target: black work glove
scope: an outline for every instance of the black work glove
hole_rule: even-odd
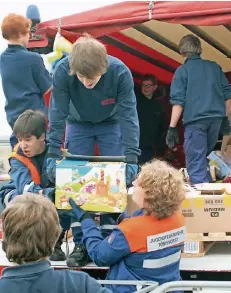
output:
[[[230,128],[230,124],[228,118],[229,117],[224,117],[222,121],[220,131],[222,134],[223,135],[230,135],[231,130]]]
[[[166,138],[166,144],[167,144],[170,149],[171,147],[171,149],[175,147],[175,145],[179,144],[179,137],[178,132],[176,127],[173,127],[169,126],[169,127]]]

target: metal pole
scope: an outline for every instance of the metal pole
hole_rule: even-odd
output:
[[[152,293],[164,293],[176,291],[192,290],[193,291],[202,291],[202,289],[213,289],[211,290],[217,289],[213,292],[218,292],[227,290],[231,291],[231,282],[229,281],[223,281],[225,282],[219,281],[174,281],[176,282],[172,282],[166,283],[149,292]]]

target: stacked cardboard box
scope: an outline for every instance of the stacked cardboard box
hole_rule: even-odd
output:
[[[209,183],[207,184],[203,184],[197,185],[186,192],[186,198],[183,202],[181,208],[182,212],[185,217],[186,225],[187,229],[187,233],[198,233],[221,232],[231,232],[230,220],[231,208],[231,184],[219,183]]]

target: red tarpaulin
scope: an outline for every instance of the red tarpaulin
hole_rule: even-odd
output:
[[[67,16],[61,18],[62,23],[61,27],[63,36],[73,42],[78,38],[79,34],[85,31],[96,37],[113,33],[132,26],[149,20],[149,15],[152,19],[181,24],[196,25],[222,25],[231,23],[231,1],[158,1],[127,1],[123,2],[84,12]],[[43,32],[52,37],[56,34],[58,27],[59,19],[55,19],[41,23],[37,27],[37,32]],[[38,41],[29,43],[29,47],[42,46],[47,45],[47,40],[40,42]],[[150,2],[153,3],[152,13],[150,15],[149,13]]]

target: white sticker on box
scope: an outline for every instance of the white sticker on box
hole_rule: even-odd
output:
[[[185,226],[177,229],[172,230],[167,232],[147,237],[147,246],[148,252],[155,251],[162,249],[163,249],[177,245],[185,241],[186,239],[186,230]]]
[[[200,252],[200,242],[193,241],[195,242],[185,242],[184,247],[184,251],[182,252],[187,253],[195,254]]]
[[[66,182],[70,182],[72,179],[72,169],[68,168],[56,168],[56,184],[59,185],[64,185]]]

